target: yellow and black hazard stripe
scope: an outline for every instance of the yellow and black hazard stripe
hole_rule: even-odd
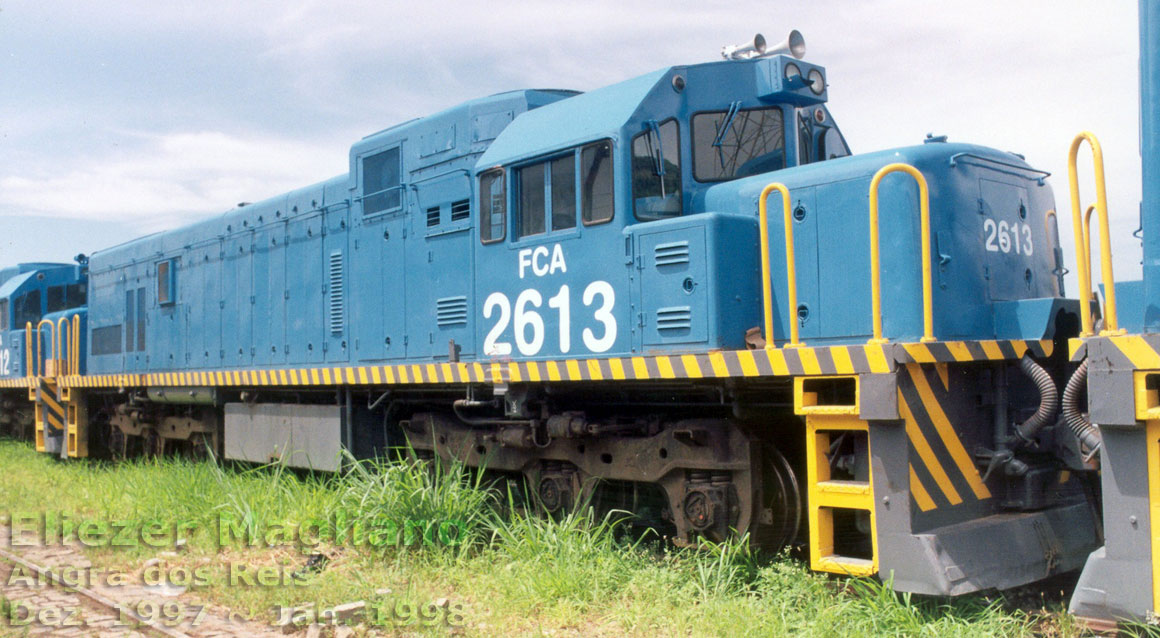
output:
[[[1019,360],[1028,352],[1037,359],[1051,356],[1054,344],[1049,340],[983,340],[981,341],[951,341],[943,342],[898,344],[895,348],[895,360],[900,364],[917,363],[936,363],[965,362],[1010,359]]]
[[[52,378],[46,377],[39,377],[38,382],[36,399],[46,432],[50,436],[56,436],[62,434],[65,428],[66,421],[65,410],[59,398],[57,382]]]
[[[910,447],[909,475],[911,496],[920,511],[927,512],[943,506],[957,506],[969,500],[982,500],[991,498],[991,492],[983,481],[974,460],[961,439],[949,412],[952,396],[950,387],[942,373],[935,367],[907,364],[903,375],[899,377],[899,411],[905,425]]]
[[[33,389],[35,386],[33,377],[20,377],[18,378],[12,378],[0,379],[0,389],[13,389],[18,388]]]
[[[331,367],[73,376],[61,377],[66,387],[214,386],[299,386],[432,384],[650,380],[746,377],[782,377],[843,374],[866,372],[888,373],[893,371],[892,347],[888,345],[865,345],[730,351],[690,354],[623,357],[600,359],[573,359],[558,361],[526,361],[435,363],[370,366]]]
[[[1111,369],[1132,370],[1160,370],[1160,335],[1125,335],[1121,336],[1095,337],[1084,340],[1074,339],[1070,345],[1072,361],[1080,361],[1091,352],[1106,362]]]
[[[885,344],[722,351],[705,353],[539,361],[431,363],[372,366],[312,367],[132,374],[62,376],[62,386],[85,388],[161,386],[348,386],[438,384],[606,381],[763,377],[784,377],[893,372],[899,363],[924,362],[962,362],[1019,358],[1028,350],[1042,357],[1051,354],[1050,341],[985,341],[920,344]]]

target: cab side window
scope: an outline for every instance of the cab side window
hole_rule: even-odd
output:
[[[570,150],[554,158],[512,169],[513,197],[513,239],[532,237],[550,232],[575,230],[578,220],[587,226],[610,222],[614,216],[614,181],[612,143],[607,139]],[[480,175],[480,237],[483,244],[505,239],[506,221],[506,191],[504,187],[504,169],[495,168]]]
[[[63,285],[49,287],[46,292],[46,296],[47,308],[46,313],[52,313],[61,311],[66,309],[65,298],[65,289]]]
[[[506,234],[506,194],[505,175],[503,169],[494,169],[481,174],[480,179],[479,197],[480,219],[480,237],[482,243],[491,243],[503,240]]]
[[[637,218],[643,221],[679,216],[682,210],[681,171],[679,137],[679,125],[675,119],[670,119],[658,125],[655,121],[646,122],[646,130],[632,139],[632,192],[634,211]]]
[[[15,303],[14,316],[16,325],[22,328],[28,323],[32,324],[34,328],[39,321],[41,316],[41,297],[40,292],[37,288],[16,299]]]
[[[611,142],[603,141],[583,147],[581,154],[581,172],[580,181],[582,220],[585,226],[610,221],[614,214],[613,166]]]
[[[400,209],[402,205],[401,164],[400,147],[395,147],[364,158],[362,166],[363,214],[369,215],[385,211]]]
[[[577,204],[576,199],[575,151],[567,155],[517,169],[519,231],[519,238],[542,234],[548,230],[557,231],[575,228]]]

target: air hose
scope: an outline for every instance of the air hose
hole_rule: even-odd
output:
[[[1088,367],[1088,361],[1084,360],[1066,384],[1062,400],[1062,411],[1066,423],[1085,448],[1092,454],[1098,450],[1102,442],[1099,431],[1081,411],[1077,401],[1086,387]]]
[[[1023,423],[1016,427],[1016,433],[1023,442],[1031,442],[1042,428],[1054,422],[1058,411],[1059,400],[1056,385],[1049,373],[1029,356],[1025,355],[1021,360],[1020,365],[1022,372],[1035,383],[1039,391],[1040,403],[1035,413]]]

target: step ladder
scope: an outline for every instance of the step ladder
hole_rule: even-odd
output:
[[[873,490],[870,473],[869,423],[859,418],[858,379],[856,376],[800,377],[794,379],[794,413],[806,417],[806,451],[810,564],[813,570],[853,576],[870,576],[878,573],[878,551]],[[862,516],[869,520],[870,556],[851,556],[837,553],[842,549],[836,537],[836,517],[845,515]],[[864,475],[854,480],[834,480],[830,456],[831,448],[841,436],[854,437],[854,448],[864,455]],[[842,397],[836,400],[832,398],[836,394]]]

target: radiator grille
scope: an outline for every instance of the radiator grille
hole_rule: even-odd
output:
[[[437,206],[426,209],[426,223],[427,227],[433,227],[439,225],[440,221],[440,207]]]
[[[329,257],[329,297],[328,320],[330,330],[332,334],[341,334],[344,330],[344,295],[343,260],[341,251],[333,251]]]
[[[470,218],[470,209],[469,200],[461,200],[452,203],[450,221],[458,221]]]
[[[657,331],[691,329],[691,309],[689,306],[662,307],[656,311],[657,327]]]
[[[654,248],[655,262],[657,266],[665,266],[689,263],[689,245],[688,241],[670,242],[669,243],[659,244]]]
[[[459,325],[466,325],[467,321],[467,300],[465,296],[456,296],[437,299],[436,306],[437,326],[444,327]]]

